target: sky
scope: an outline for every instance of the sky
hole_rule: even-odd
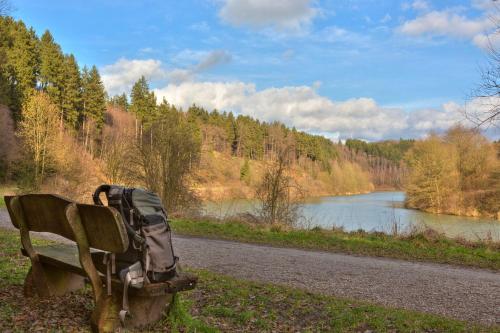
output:
[[[185,108],[195,103],[210,110],[215,109],[253,116],[265,121],[279,121],[307,132],[324,135],[333,139],[360,138],[370,141],[424,136],[431,131],[443,131],[457,123],[464,123],[464,108],[481,108],[483,104],[470,96],[480,80],[480,69],[487,65],[487,46],[500,44],[499,35],[493,35],[495,12],[492,0],[427,1],[423,0],[394,1],[382,0],[156,0],[136,1],[114,0],[11,0],[15,9],[12,14],[34,28],[40,36],[48,28],[65,53],[73,53],[81,66],[97,65],[109,95],[128,93],[134,82],[144,74],[160,101],[164,98],[171,103]],[[498,129],[491,129],[487,135],[499,138]]]

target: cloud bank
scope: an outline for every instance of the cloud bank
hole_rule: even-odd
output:
[[[484,11],[482,16],[475,18],[471,18],[467,17],[461,13],[462,8],[449,8],[441,11],[437,10],[428,11],[429,5],[423,1],[416,1],[412,4],[412,8],[419,11],[419,15],[413,19],[405,21],[397,30],[401,33],[410,36],[431,36],[429,37],[442,36],[470,40],[477,46],[481,48],[486,49],[492,46],[500,45],[500,39],[496,27],[499,17],[499,9],[491,6],[491,1],[481,1],[477,0],[473,2],[473,6]]]
[[[225,22],[234,26],[244,26],[256,29],[271,28],[284,31],[299,31],[308,26],[318,13],[318,9],[314,7],[314,1],[308,0],[276,0],[272,1],[266,0],[225,0],[219,12],[220,18]]]
[[[183,68],[178,68],[166,69],[163,63],[159,60],[149,59],[142,60],[121,58],[113,64],[104,66],[100,69],[102,76],[102,80],[109,95],[113,95],[127,93],[130,91],[133,85],[142,75],[149,81],[158,81],[167,80],[172,83],[179,83],[195,79],[197,75],[201,73],[223,64],[229,63],[232,58],[230,54],[223,50],[215,50],[207,52],[200,52],[194,53],[188,50],[182,52],[182,58],[186,58],[187,53],[192,60],[198,61],[193,65]]]
[[[161,61],[152,59],[140,60],[136,59],[132,60],[121,58],[113,64],[104,66],[100,69],[102,80],[106,88],[107,92],[111,95],[119,94],[130,91],[133,84],[143,75],[149,80],[157,80],[165,78],[167,74],[165,70],[163,69]]]
[[[191,60],[194,64],[182,69],[178,68],[168,69],[159,61],[154,59],[140,60],[119,59],[116,63],[102,67],[102,78],[107,90],[111,95],[119,93],[129,93],[132,86],[142,74],[160,88],[153,89],[159,101],[165,99],[171,103],[185,109],[195,103],[209,110],[217,109],[251,116],[264,121],[279,121],[307,132],[318,133],[335,138],[360,138],[368,140],[375,140],[404,137],[420,137],[431,131],[443,131],[460,122],[464,122],[463,106],[453,102],[446,103],[437,108],[421,109],[409,112],[399,107],[387,107],[379,104],[372,98],[366,97],[354,98],[343,101],[335,101],[316,92],[322,83],[316,82],[311,85],[275,87],[257,90],[255,84],[239,81],[220,82],[214,81],[199,81],[198,74],[231,61],[231,55],[224,51],[214,51],[192,54]],[[472,106],[480,104],[471,102]]]
[[[169,84],[163,88],[155,89],[156,94],[160,100],[166,98],[172,104],[186,108],[193,104],[197,104],[209,110],[216,109],[223,111],[232,111],[236,113],[252,116],[264,121],[279,121],[304,131],[326,135],[335,138],[360,138],[368,140],[375,140],[404,137],[420,137],[431,131],[443,131],[456,124],[463,121],[463,107],[453,102],[447,103],[436,109],[424,109],[408,112],[400,108],[390,108],[379,105],[374,99],[365,97],[351,99],[344,101],[334,101],[317,93],[312,86],[294,86],[257,90],[254,84],[235,81],[233,82],[186,82],[179,84]]]

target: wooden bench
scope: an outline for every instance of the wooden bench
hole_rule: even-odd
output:
[[[102,257],[110,258],[108,254],[125,252],[129,244],[127,233],[120,215],[116,210],[110,207],[80,204],[56,195],[46,194],[29,194],[20,196],[5,196],[5,202],[13,224],[20,232],[23,254],[30,258],[31,267],[25,279],[24,290],[25,296],[58,296],[82,288],[87,280],[91,284],[95,306],[91,316],[91,327],[94,332],[111,332],[120,327],[119,312],[122,308],[123,284],[116,274],[109,274],[110,282],[107,278],[106,271],[109,265],[99,269],[95,267],[103,266]],[[159,320],[171,307],[176,292],[194,288],[197,279],[193,275],[182,272],[170,280],[162,283],[146,284],[142,289],[130,288],[128,294],[131,319],[126,320],[127,327],[143,326]],[[36,247],[32,245],[29,231],[54,233],[74,242],[77,244],[60,244]],[[110,287],[106,288],[107,283]]]

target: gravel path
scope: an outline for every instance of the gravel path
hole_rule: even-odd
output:
[[[383,305],[409,309],[438,314],[463,320],[474,321],[489,325],[500,324],[500,276],[498,272],[427,263],[417,263],[398,260],[309,251],[248,244],[227,241],[175,236],[173,245],[181,259],[181,263],[190,267],[201,268],[245,279],[283,284],[325,294],[371,301]],[[0,226],[10,226],[8,216],[4,210],[0,210]]]

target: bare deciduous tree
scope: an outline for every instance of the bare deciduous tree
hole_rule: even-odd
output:
[[[131,171],[129,162],[131,158],[133,144],[135,140],[135,118],[132,114],[115,107],[109,107],[106,116],[106,124],[103,128],[101,150],[101,157],[105,164],[104,170],[107,178],[110,183],[129,183],[129,180]]]
[[[479,127],[496,126],[500,126],[500,52],[497,47],[496,43],[500,38],[500,7],[494,4],[490,18],[496,29],[488,36],[488,46],[489,60],[487,64],[481,71],[481,82],[477,88],[473,91],[473,101],[466,106],[465,113],[467,119],[473,122]]]
[[[200,157],[201,145],[201,139],[195,125],[188,122],[183,113],[175,110],[170,109],[157,117],[143,133],[142,139],[138,143],[137,165],[140,172],[139,181],[149,189],[159,194],[167,210],[173,212],[180,212],[196,202],[196,198],[189,188],[188,178],[191,172],[197,165]]]
[[[26,147],[34,169],[34,184],[37,188],[41,185],[45,177],[47,168],[53,162],[54,148],[58,133],[58,120],[59,110],[56,105],[52,103],[48,95],[43,92],[36,91],[31,94],[23,105],[19,133]]]
[[[300,188],[294,181],[290,174],[290,170],[294,152],[293,143],[287,138],[281,138],[275,141],[275,157],[268,167],[256,192],[256,196],[259,202],[259,214],[264,221],[270,224],[276,224],[295,225],[298,221],[300,217],[300,206],[296,199],[301,196],[302,192]]]

